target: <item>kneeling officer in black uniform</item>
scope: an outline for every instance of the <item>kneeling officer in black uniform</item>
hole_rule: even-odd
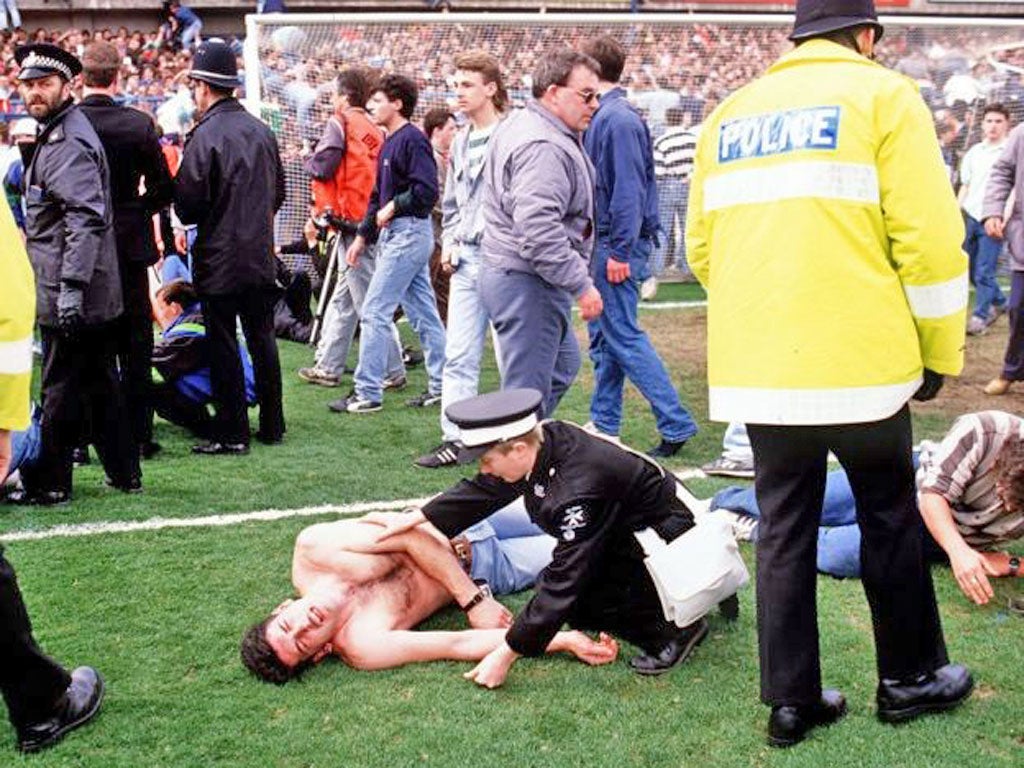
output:
[[[500,687],[518,656],[539,656],[564,623],[578,629],[610,631],[645,651],[629,663],[638,674],[661,674],[684,660],[709,631],[704,618],[682,629],[666,620],[634,533],[650,526],[668,543],[694,526],[693,516],[677,497],[677,479],[649,459],[564,421],[536,421],[541,394],[527,388],[490,393],[453,404],[445,413],[461,430],[460,464],[479,459],[479,475],[462,481],[414,512],[374,515],[385,527],[383,538],[429,522],[450,538],[522,495],[531,520],[558,540],[550,565],[542,571],[536,582],[536,594],[516,618],[503,643],[465,676],[486,688]],[[479,600],[474,597],[464,610]]]

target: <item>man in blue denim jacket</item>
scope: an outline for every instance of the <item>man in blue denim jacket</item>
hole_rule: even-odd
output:
[[[624,48],[613,38],[604,35],[587,41],[582,50],[600,64],[599,87],[600,105],[585,136],[584,145],[596,171],[597,246],[591,274],[605,306],[601,316],[589,322],[590,354],[595,370],[595,386],[591,401],[591,418],[596,431],[616,437],[621,425],[624,378],[628,377],[651,405],[662,440],[648,454],[654,458],[672,457],[698,429],[693,419],[682,405],[666,369],[637,318],[640,285],[649,275],[648,265],[660,228],[650,132],[635,109],[626,101],[626,91],[617,85],[627,57]]]

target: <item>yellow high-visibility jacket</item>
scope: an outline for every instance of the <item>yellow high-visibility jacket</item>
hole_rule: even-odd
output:
[[[32,345],[35,314],[35,293],[33,273],[21,237],[6,201],[0,200],[0,430],[24,430],[29,424],[29,397],[32,369]]]
[[[708,371],[710,418],[761,424],[836,424],[878,421],[897,413],[921,384],[923,366],[942,374],[958,374],[962,368],[968,288],[967,259],[962,251],[963,221],[941,158],[932,119],[913,82],[836,43],[814,39],[782,57],[763,76],[726,99],[703,126],[698,143],[687,216],[687,257],[694,273],[708,291]]]

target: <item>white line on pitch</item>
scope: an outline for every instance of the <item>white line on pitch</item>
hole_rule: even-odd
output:
[[[308,517],[332,514],[347,516],[363,514],[373,511],[395,511],[425,503],[430,497],[416,499],[364,502],[340,505],[323,505],[289,509],[272,509],[240,513],[222,514],[191,518],[166,518],[156,517],[139,521],[115,521],[60,525],[40,530],[12,532],[0,535],[0,542],[25,541],[169,529],[229,526],[249,522],[262,522],[301,517]],[[685,469],[675,473],[680,479],[687,480],[705,476],[699,469]]]

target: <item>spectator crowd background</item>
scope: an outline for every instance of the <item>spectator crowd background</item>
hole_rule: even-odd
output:
[[[674,106],[682,111],[682,126],[695,125],[725,96],[757,76],[788,47],[789,16],[780,16],[777,25],[728,20],[676,22],[640,21],[616,26],[538,17],[537,23],[501,23],[490,16],[480,22],[431,16],[430,22],[411,24],[378,23],[301,25],[293,22],[258,27],[260,112],[278,136],[289,180],[289,197],[279,221],[278,238],[285,241],[299,238],[307,213],[308,183],[301,162],[314,145],[332,108],[333,78],[340,67],[355,64],[412,75],[421,89],[417,118],[433,107],[453,103],[454,93],[450,85],[456,53],[472,48],[485,48],[503,62],[514,105],[521,105],[529,97],[530,73],[540,52],[559,44],[575,45],[593,35],[607,33],[618,37],[630,52],[625,78],[632,100],[645,114],[655,138],[666,129],[666,112]],[[960,154],[979,139],[974,120],[983,102],[1000,101],[1010,109],[1015,124],[1024,118],[1024,24],[1001,19],[985,26],[916,26],[890,22],[879,52],[879,61],[915,79],[933,112],[953,178]],[[15,82],[14,47],[27,40],[52,41],[78,54],[95,37],[111,41],[123,53],[123,102],[152,114],[169,140],[183,137],[195,111],[183,75],[192,58],[163,27],[145,31],[121,29],[16,32],[3,34],[0,62],[0,130],[23,113]],[[242,67],[243,41],[233,40]]]

